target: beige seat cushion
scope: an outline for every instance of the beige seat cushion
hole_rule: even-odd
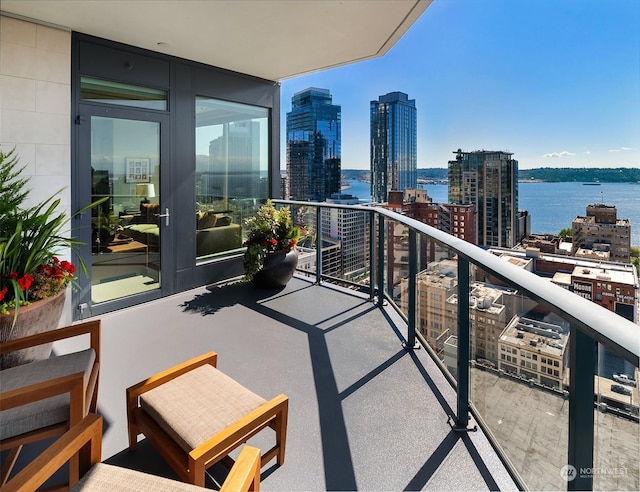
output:
[[[141,395],[140,406],[188,453],[262,404],[266,401],[211,365],[204,365]]]
[[[203,491],[203,489],[194,485],[184,483],[128,469],[102,463],[98,463],[92,467],[89,471],[71,490],[74,491],[95,491],[116,492],[135,491],[144,492]]]
[[[81,372],[85,373],[84,381],[87,385],[95,360],[95,353],[93,349],[87,349],[82,351],[33,362],[0,371],[1,390],[5,392],[44,382],[56,378]],[[23,434],[30,431],[67,421],[69,417],[69,394],[63,394],[0,412],[0,439],[5,439]]]

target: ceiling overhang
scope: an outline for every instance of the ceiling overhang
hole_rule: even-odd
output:
[[[47,24],[246,74],[277,81],[384,55],[402,36],[430,4],[430,0],[124,0],[2,0],[1,9],[3,14]]]

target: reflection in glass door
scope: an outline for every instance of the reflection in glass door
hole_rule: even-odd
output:
[[[91,116],[91,167],[92,201],[107,197],[106,201],[92,210],[91,227],[91,303],[94,305],[145,292],[160,289],[160,236],[162,215],[159,208],[160,200],[160,123],[155,121],[144,121],[98,116]]]

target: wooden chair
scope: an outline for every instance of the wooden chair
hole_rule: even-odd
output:
[[[34,460],[3,487],[3,491],[13,492],[37,489],[63,465],[83,450],[89,458],[81,469],[82,477],[79,482],[73,481],[70,485],[74,491],[101,491],[110,492],[138,490],[142,492],[153,491],[157,492],[168,491],[201,491],[200,487],[116,466],[100,463],[101,457],[102,417],[95,414],[90,414],[79,423],[75,425]],[[235,464],[220,490],[224,492],[244,492],[250,490],[259,491],[260,481],[260,450],[246,445],[241,451]]]
[[[217,356],[213,351],[173,367],[127,389],[127,413],[130,450],[136,451],[138,434],[144,434],[183,481],[200,486],[204,485],[205,470],[220,460],[227,465],[233,462],[227,455],[266,427],[271,427],[275,432],[276,444],[261,457],[261,467],[276,456],[278,466],[284,463],[287,420],[288,414],[288,398],[282,394],[268,401],[250,391],[216,368]]]
[[[10,341],[0,343],[0,353],[4,354],[18,350],[82,335],[89,336],[89,348],[81,351],[32,362],[0,371],[1,388],[0,399],[0,451],[8,451],[0,472],[0,486],[5,484],[24,445],[62,434],[88,414],[96,411],[100,360],[100,321],[96,320],[65,327]],[[79,462],[73,459],[69,468],[70,480],[78,480]]]

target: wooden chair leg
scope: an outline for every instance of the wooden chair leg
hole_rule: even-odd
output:
[[[136,427],[132,423],[128,423],[128,429],[129,451],[134,453],[137,449],[137,441],[138,431]]]
[[[0,486],[4,486],[6,483],[17,460],[19,454],[23,447],[24,446],[20,445],[16,447],[9,450],[7,454],[6,458],[0,470]]]
[[[277,465],[282,466],[284,463],[285,456],[286,438],[287,425],[288,411],[288,403],[284,407],[279,413],[276,419],[275,431],[276,433],[276,443],[278,447],[277,461]]]
[[[204,489],[205,481],[205,468],[203,460],[195,460],[189,459],[189,468],[187,472],[188,476],[188,482],[196,486],[203,487]]]

